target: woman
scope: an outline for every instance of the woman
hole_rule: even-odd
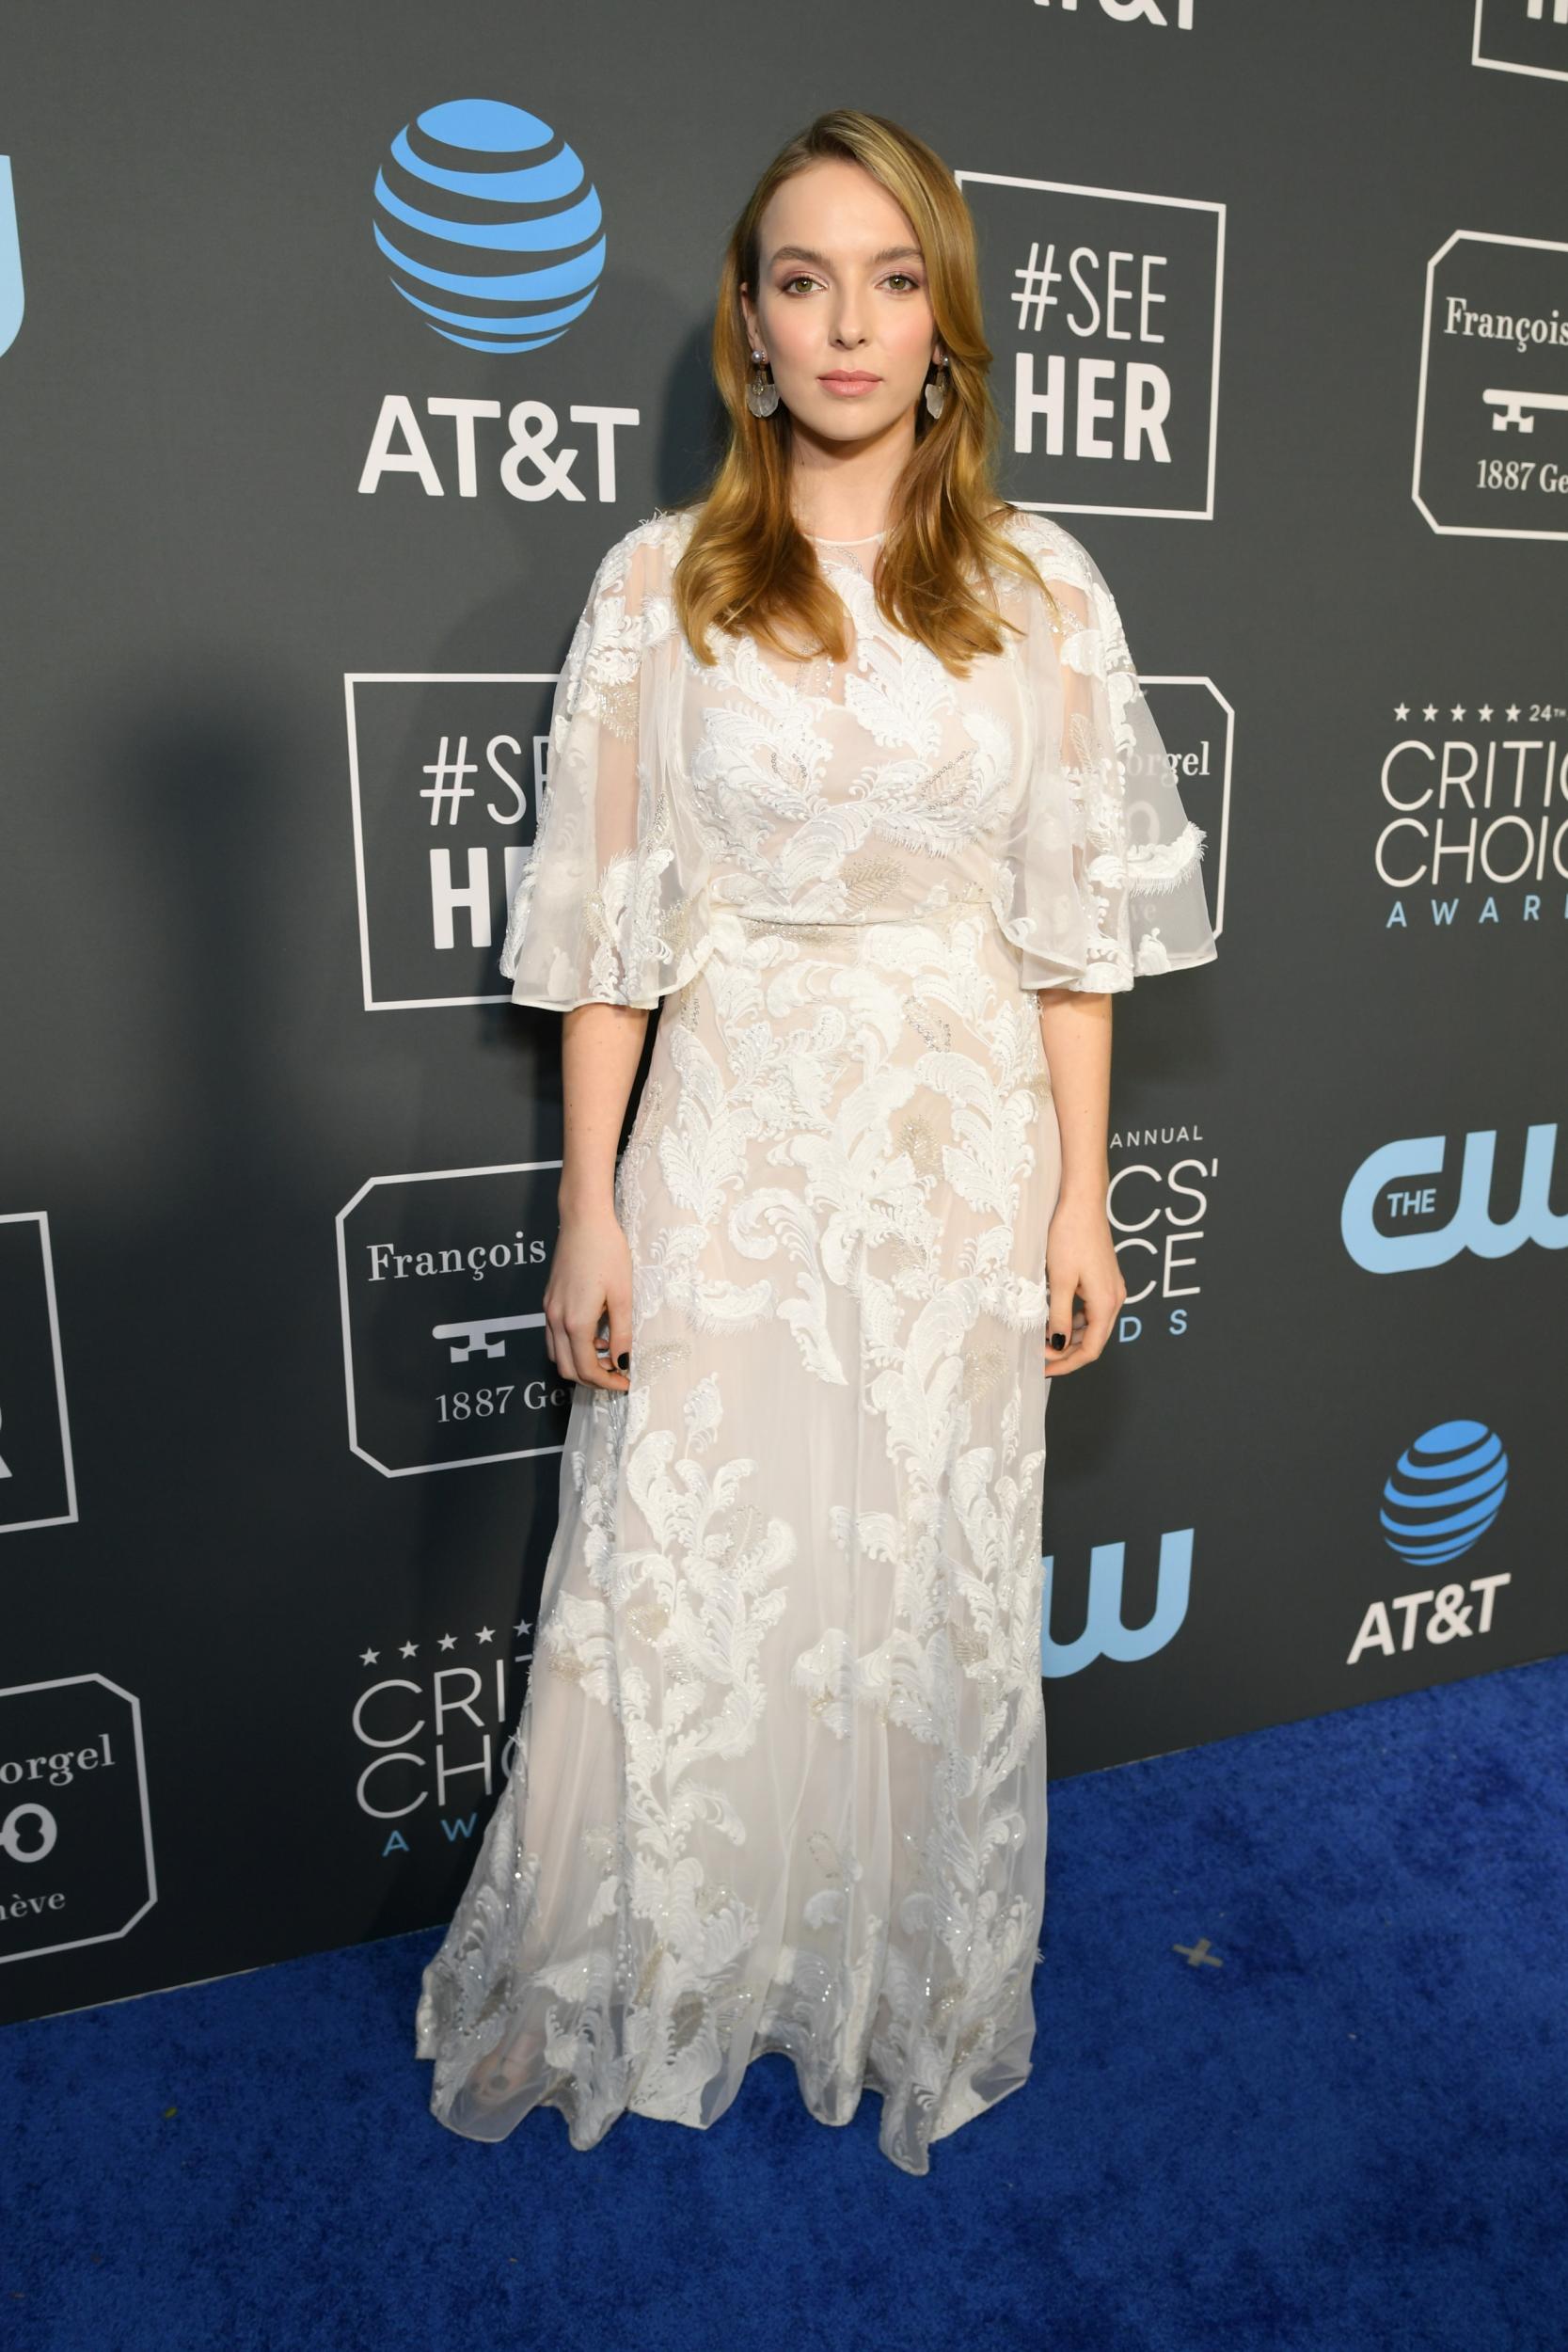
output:
[[[592,2147],[625,2110],[705,2127],[728,2107],[752,2056],[785,2052],[815,2117],[847,2123],[867,2085],[881,2093],[880,2149],[906,2172],[927,2173],[929,2145],[1024,2083],[1047,1836],[1040,1549],[1046,1384],[1098,1359],[1125,1294],[1106,1218],[1110,998],[1134,979],[1214,957],[1198,853],[1101,575],[1065,529],[997,500],[972,220],[952,175],[925,145],[879,118],[847,109],[819,118],[767,171],[730,240],[713,340],[731,444],[703,500],[640,522],[602,560],[557,689],[547,799],[500,959],[517,1001],[564,1014],[561,1234],[544,1302],[550,1359],[576,1387],[516,1757],[451,1930],[424,1976],[417,2026],[438,2120],[468,2137],[500,2139],[536,2105],[561,2107],[576,2148]],[[620,1162],[616,1152],[652,1007],[661,1006],[649,1073]]]

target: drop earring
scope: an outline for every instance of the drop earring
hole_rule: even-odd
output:
[[[942,413],[947,392],[947,381],[940,373],[935,377],[927,379],[924,387],[925,405],[933,420],[940,419]],[[950,365],[945,357],[933,364],[944,371]]]
[[[759,372],[751,378],[746,390],[747,405],[752,414],[761,419],[771,415],[778,406],[780,395],[776,381]],[[752,349],[752,359],[760,365],[764,360],[764,353]]]

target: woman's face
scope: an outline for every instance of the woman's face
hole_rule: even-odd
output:
[[[741,296],[752,350],[763,351],[796,428],[836,445],[863,441],[908,422],[940,347],[930,306],[927,272],[911,223],[890,194],[859,164],[837,158],[816,162],[780,185],[764,210],[759,239],[759,284]]]

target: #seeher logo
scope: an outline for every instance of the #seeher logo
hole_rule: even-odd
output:
[[[433,105],[399,132],[376,178],[373,234],[382,254],[394,265],[393,286],[437,334],[473,351],[509,355],[531,351],[558,339],[591,305],[602,275],[606,247],[599,198],[575,151],[540,119],[518,106],[492,99],[464,99]]]

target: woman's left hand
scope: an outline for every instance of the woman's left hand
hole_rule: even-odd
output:
[[[1058,1204],[1048,1230],[1046,1269],[1051,1304],[1044,1368],[1048,1377],[1072,1372],[1096,1359],[1105,1346],[1127,1294],[1103,1202],[1067,1200]],[[1050,1340],[1060,1333],[1067,1344],[1053,1347]]]

